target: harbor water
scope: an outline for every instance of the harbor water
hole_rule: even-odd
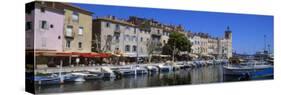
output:
[[[240,77],[234,76],[224,76],[223,71],[223,66],[221,65],[209,65],[211,66],[207,66],[198,68],[194,68],[182,69],[177,71],[162,73],[148,74],[135,76],[131,76],[123,77],[112,79],[105,79],[93,80],[82,82],[69,83],[52,85],[36,85],[35,87],[36,93],[54,93],[65,92],[86,91],[106,90],[119,89],[139,88],[150,87],[172,86],[179,85],[197,84],[212,83],[217,83],[235,81],[242,81]],[[268,77],[261,79],[273,79],[273,75]]]

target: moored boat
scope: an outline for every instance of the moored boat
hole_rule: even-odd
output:
[[[173,70],[173,67],[171,65],[165,64],[160,64],[156,67],[158,67],[160,72],[169,72]]]
[[[75,73],[72,73],[64,75],[64,81],[67,82],[82,82],[86,81],[84,78],[84,76],[80,74]]]
[[[254,64],[256,65],[247,65],[243,64],[243,65],[238,64],[234,65],[232,64],[228,64],[230,65],[224,65],[223,67],[223,71],[224,75],[229,76],[247,76],[248,78],[252,78],[268,76],[273,76],[273,66],[271,65],[257,64],[259,65]]]
[[[35,84],[44,85],[54,84],[58,84],[62,83],[61,79],[58,77],[44,76],[35,76],[34,78]]]
[[[159,69],[155,66],[146,66],[145,68],[147,69],[149,73],[154,73],[159,72]]]
[[[133,69],[119,69],[115,71],[116,73],[117,74],[123,76],[127,76],[136,75],[136,71]]]
[[[135,68],[136,70],[136,74],[138,75],[147,74],[148,72],[148,70],[146,68],[142,67],[137,67]]]

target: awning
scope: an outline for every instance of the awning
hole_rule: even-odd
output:
[[[111,57],[112,55],[108,53],[84,53],[79,55],[82,57],[92,58],[103,57],[101,58]]]
[[[78,56],[76,55],[72,55],[72,53],[70,52],[37,52],[36,50],[35,55],[36,56]]]
[[[108,53],[99,53],[99,57],[111,57],[112,55]]]
[[[57,52],[55,56],[65,56],[78,57],[80,55],[78,54],[74,54],[71,52],[58,52],[58,54]]]
[[[84,53],[79,55],[82,57],[97,57],[98,55],[98,53]]]
[[[71,57],[69,56],[74,57],[110,57],[111,55],[112,54],[106,53],[96,53],[92,52],[88,53],[74,52],[45,52],[35,51],[35,56],[58,56]]]

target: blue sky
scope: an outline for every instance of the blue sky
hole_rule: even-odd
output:
[[[186,30],[190,30],[194,32],[201,32],[208,33],[213,36],[218,37],[222,37],[227,26],[229,26],[232,31],[233,35],[233,49],[238,53],[243,53],[252,54],[263,49],[264,47],[264,35],[266,35],[266,43],[270,45],[271,50],[273,50],[273,16],[259,15],[232,14],[226,13],[205,12],[199,11],[175,10],[148,8],[125,7],[115,6],[96,5],[88,4],[73,4],[94,13],[93,16],[97,16],[101,17],[111,15],[118,17],[116,18],[121,18],[126,19],[130,16],[135,16],[152,19],[156,20],[162,23],[179,25],[180,24],[184,26]]]

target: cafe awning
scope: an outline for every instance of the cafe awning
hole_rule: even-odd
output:
[[[35,51],[35,56],[52,56],[57,57],[55,56],[59,57],[60,56],[65,57],[63,56],[67,57],[71,57],[69,56],[74,57],[93,57],[91,58],[98,57],[104,57],[102,58],[106,57],[110,57],[111,55],[112,54],[104,53],[100,53],[90,52],[86,53],[78,52],[45,52]]]

